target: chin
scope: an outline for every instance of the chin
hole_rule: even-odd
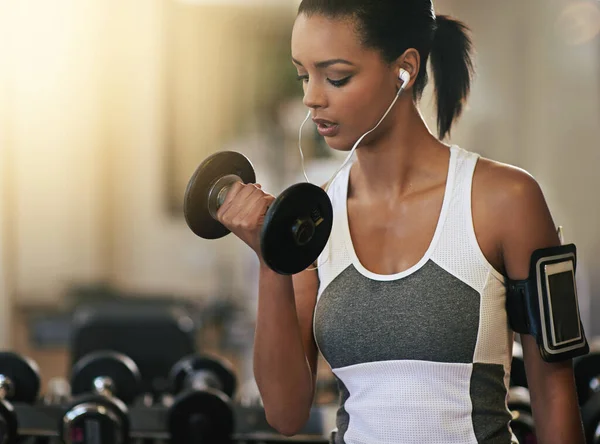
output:
[[[325,141],[330,148],[337,151],[346,152],[350,152],[353,147],[354,143],[345,140],[339,136],[332,137],[325,137]]]

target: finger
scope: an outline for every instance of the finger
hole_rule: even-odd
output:
[[[245,219],[249,217],[255,211],[255,206],[264,198],[265,194],[262,190],[255,188],[252,194],[247,197],[246,200],[247,205],[243,206],[238,214],[237,213],[236,221],[241,222]]]
[[[273,195],[265,194],[262,199],[258,202],[259,210],[257,210],[258,216],[259,217],[258,222],[260,226],[264,223],[264,219],[269,208],[273,203],[276,199]]]
[[[243,206],[245,201],[250,194],[257,189],[252,185],[246,185],[239,182],[235,182],[227,193],[225,201],[217,212],[217,216],[220,221],[226,220],[233,220]]]
[[[261,194],[259,198],[253,201],[252,205],[248,207],[247,213],[242,217],[236,218],[236,224],[246,230],[255,230],[260,228],[264,222],[265,216],[269,206],[274,199],[270,196],[266,194]]]
[[[244,184],[240,182],[234,182],[227,191],[226,197],[225,200],[221,206],[222,207],[226,205],[229,205],[236,197],[245,188],[245,184]]]
[[[237,182],[232,185],[230,189],[227,193],[226,199],[223,205],[226,203],[230,203],[238,199],[235,198],[239,197],[239,199],[243,198],[247,198],[254,190],[258,189],[262,189],[262,185],[252,183],[244,184],[240,182]]]

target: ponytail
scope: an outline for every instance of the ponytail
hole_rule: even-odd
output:
[[[437,110],[438,135],[441,141],[450,134],[452,125],[461,114],[463,110],[463,106],[469,94],[474,70],[472,58],[472,44],[467,26],[463,23],[444,15],[438,15],[436,21],[436,29],[431,49],[430,58],[434,79]]]

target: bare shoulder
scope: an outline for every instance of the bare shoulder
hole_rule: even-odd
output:
[[[535,249],[556,245],[558,239],[555,226],[542,189],[536,179],[528,172],[520,168],[492,160],[480,158],[473,179],[473,207],[486,227],[490,229],[500,250],[505,270],[510,275],[520,275],[528,269],[525,262]]]
[[[485,202],[486,212],[496,220],[501,221],[505,224],[520,226],[519,224],[539,226],[542,222],[548,223],[549,211],[544,194],[537,180],[529,173],[521,168],[484,158],[480,158],[473,179],[473,199],[477,202]],[[527,228],[521,225],[523,229]]]
[[[528,172],[518,167],[484,158],[480,158],[477,167],[475,171],[474,180],[479,186],[473,190],[484,194],[487,199],[493,199],[495,203],[502,204],[504,210],[506,210],[519,205],[531,203],[543,198],[543,194],[541,188],[535,178]]]

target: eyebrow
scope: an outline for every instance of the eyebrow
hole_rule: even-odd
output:
[[[328,60],[317,62],[313,65],[317,68],[326,68],[335,64],[344,64],[352,66],[356,66],[351,62],[343,59],[332,59]],[[296,65],[303,66],[300,62],[292,57],[292,60]]]

